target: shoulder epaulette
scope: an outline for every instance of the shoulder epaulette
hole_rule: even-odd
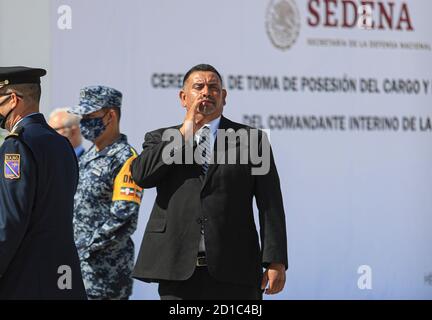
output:
[[[24,128],[19,126],[16,128],[5,137],[5,140],[12,137],[19,137],[20,135],[24,130]]]
[[[15,133],[9,133],[5,138],[5,140],[12,137],[19,137],[19,134]]]

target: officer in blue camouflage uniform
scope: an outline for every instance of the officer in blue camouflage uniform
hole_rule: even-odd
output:
[[[133,282],[131,277],[134,261],[134,245],[130,237],[136,229],[139,209],[143,190],[133,182],[130,171],[130,164],[137,155],[134,149],[128,144],[126,136],[120,133],[119,125],[122,94],[115,89],[103,86],[92,86],[81,89],[80,102],[78,106],[71,108],[69,112],[81,116],[80,127],[83,137],[93,143],[92,147],[82,155],[79,161],[79,182],[74,204],[74,235],[81,262],[81,268],[88,299],[127,299],[131,295]]]

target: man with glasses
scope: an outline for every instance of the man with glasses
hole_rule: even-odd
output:
[[[134,262],[134,246],[131,236],[136,229],[139,209],[142,195],[142,189],[136,185],[132,179],[130,171],[130,165],[137,155],[134,149],[128,144],[126,136],[120,133],[119,125],[121,113],[122,94],[118,90],[104,86],[91,86],[81,90],[80,101],[79,105],[72,108],[71,113],[81,116],[80,127],[83,137],[94,144],[81,157],[79,161],[79,183],[77,192],[75,196],[74,215],[74,230],[75,240],[79,253],[84,282],[89,299],[128,299],[132,292],[133,281],[131,275]]]
[[[0,67],[0,126],[10,132],[0,149],[0,299],[86,299],[77,252],[74,242],[72,221],[73,215],[73,199],[78,181],[78,170],[77,161],[72,147],[68,141],[49,127],[39,109],[39,104],[41,93],[40,78],[46,74],[46,70],[21,67]]]
[[[57,108],[50,113],[48,124],[55,130],[60,134],[68,139],[74,148],[75,153],[78,158],[83,154],[85,150],[82,144],[82,137],[79,126],[80,121],[80,117],[75,115],[68,112],[69,108]]]

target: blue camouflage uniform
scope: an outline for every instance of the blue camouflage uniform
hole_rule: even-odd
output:
[[[100,299],[125,299],[131,295],[133,282],[131,276],[134,263],[134,246],[131,236],[136,229],[139,209],[142,193],[142,189],[133,182],[130,171],[130,164],[137,155],[135,151],[128,143],[126,135],[121,135],[116,141],[98,152],[94,145],[79,158],[79,182],[74,204],[74,235],[81,262],[81,268],[85,287],[89,298]],[[83,89],[81,95],[80,105],[69,111],[80,115],[92,113],[106,106],[121,106],[121,94],[117,91],[108,87],[96,86]]]

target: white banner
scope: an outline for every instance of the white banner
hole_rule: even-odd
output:
[[[282,293],[269,299],[432,299],[432,196],[431,102],[432,98],[431,1],[287,0],[210,1],[128,0],[122,2],[111,0],[55,0],[52,4],[52,108],[78,103],[79,89],[87,85],[103,84],[115,87],[124,93],[121,129],[139,152],[146,131],[181,123],[185,114],[177,98],[182,76],[193,64],[206,63],[214,65],[222,74],[228,94],[224,115],[232,120],[271,130],[271,139],[281,180],[287,219],[289,263],[286,288]],[[155,196],[155,190],[146,190],[141,208],[139,226],[134,238],[137,251]],[[157,286],[136,282],[133,299],[158,299]]]

